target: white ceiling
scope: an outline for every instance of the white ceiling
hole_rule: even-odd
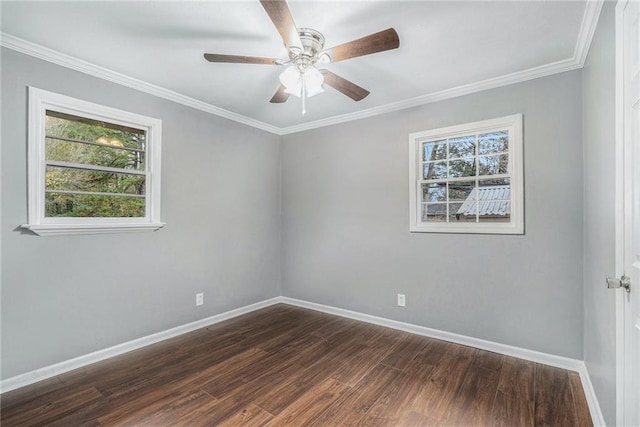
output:
[[[310,27],[323,32],[327,48],[391,27],[396,29],[400,38],[400,49],[325,65],[328,69],[371,91],[370,95],[361,102],[355,102],[331,88],[308,100],[306,117],[301,115],[300,99],[292,97],[284,104],[270,104],[269,100],[279,85],[278,75],[284,68],[278,66],[210,63],[203,59],[204,52],[257,56],[287,57],[283,42],[258,0],[222,2],[215,1],[53,2],[2,1],[2,19],[3,45],[10,47],[7,39],[27,41],[177,93],[201,106],[206,104],[239,114],[234,117],[271,130],[299,128],[309,122],[328,122],[336,116],[349,117],[422,102],[441,93],[468,85],[478,89],[485,86],[476,83],[493,79],[500,84],[578,67],[579,57],[590,42],[590,26],[594,25],[593,6],[583,1],[482,1],[464,2],[442,1],[366,1],[346,2],[290,1],[290,9],[298,27]]]

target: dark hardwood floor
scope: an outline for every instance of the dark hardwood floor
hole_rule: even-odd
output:
[[[579,377],[576,373],[476,349],[286,305],[276,305],[52,378],[1,395],[1,426],[57,425],[62,426],[96,425],[205,426],[267,425],[322,426],[350,425],[411,426],[592,426]]]

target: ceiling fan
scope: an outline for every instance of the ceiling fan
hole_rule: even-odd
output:
[[[280,86],[269,102],[274,103],[284,103],[291,95],[302,98],[302,114],[306,114],[306,99],[323,91],[322,84],[327,84],[355,101],[360,101],[369,95],[369,91],[325,69],[318,70],[315,65],[339,61],[393,49],[400,47],[398,33],[391,28],[324,50],[324,37],[319,31],[309,28],[297,28],[285,0],[259,0],[281,36],[288,51],[288,61],[276,58],[204,53],[206,61],[213,62],[276,65],[290,65],[280,76]]]

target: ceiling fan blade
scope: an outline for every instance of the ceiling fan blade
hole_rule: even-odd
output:
[[[360,101],[369,95],[369,91],[327,70],[320,70],[324,77],[324,83],[332,87],[340,92],[356,101]]]
[[[211,62],[234,63],[254,64],[277,65],[280,60],[278,58],[258,57],[247,56],[237,55],[215,54],[205,53],[204,57],[207,61]]]
[[[285,88],[282,84],[280,86],[270,101],[272,103],[282,103],[286,102],[290,95],[289,94],[285,92]]]
[[[351,41],[324,51],[329,57],[332,63],[356,57],[389,50],[394,49],[399,47],[399,38],[397,33],[393,27],[352,41]]]
[[[287,4],[285,0],[261,0],[260,2],[269,16],[282,38],[286,46],[289,47],[295,46],[296,47],[302,48],[302,43],[299,36],[298,31]]]

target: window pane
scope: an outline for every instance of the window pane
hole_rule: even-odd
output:
[[[141,150],[145,150],[146,140],[146,136],[145,131],[70,115],[52,111],[47,111],[46,116],[45,131],[47,136],[53,136],[106,144],[116,147],[127,147]]]
[[[456,202],[449,204],[449,222],[460,222],[469,221],[468,217],[460,213],[463,203]],[[469,220],[475,221],[475,216]]]
[[[126,150],[101,146],[91,145],[55,139],[51,138],[47,138],[45,147],[47,160],[63,161],[68,162],[84,164],[90,164],[115,168],[130,169],[143,171],[145,168],[145,153],[143,152]]]
[[[446,201],[446,183],[431,183],[429,184],[422,184],[422,190],[423,194],[422,199],[423,202],[437,202]]]
[[[441,179],[447,177],[447,162],[445,161],[443,162],[436,162],[428,163],[424,164],[423,169],[423,179]]]
[[[453,138],[449,140],[449,158],[453,158],[468,157],[475,155],[475,136],[464,136],[466,137]]]
[[[445,222],[447,214],[447,207],[446,203],[438,203],[434,204],[422,204],[422,222]]]
[[[479,186],[481,187],[496,186],[507,186],[507,188],[510,184],[510,179],[508,178],[502,178],[494,179],[496,178],[492,179],[480,179],[479,182]]]
[[[510,218],[510,200],[511,196],[510,191],[510,184],[509,179],[496,179],[492,180],[479,180],[479,191],[478,195],[479,201],[479,218],[480,222],[509,222]]]
[[[145,195],[145,177],[140,175],[123,174],[108,172],[89,170],[75,169],[53,166],[47,166],[46,171],[45,182],[47,190],[85,191],[94,192],[99,192],[120,193],[141,195]]]
[[[443,141],[438,141],[423,143],[423,161],[429,161],[446,159],[446,140],[441,140]]]
[[[487,175],[504,174],[508,173],[508,154],[501,154],[503,155],[489,156],[482,156],[478,157],[479,169],[479,175]]]
[[[478,147],[479,154],[488,154],[504,152],[508,151],[508,131],[502,131],[500,132],[495,132],[486,134],[482,134],[478,136],[478,141],[479,149]]]
[[[78,195],[55,193],[45,193],[45,217],[145,217],[145,198],[120,196],[86,195]]]
[[[461,182],[449,182],[448,187],[448,197],[450,201],[465,201],[470,195],[472,191],[475,187],[475,181],[465,181]]]
[[[479,217],[480,222],[510,222],[510,201],[498,200],[487,200],[480,203],[480,207],[481,211]]]
[[[449,161],[449,177],[460,177],[475,176],[476,174],[475,161],[475,158],[454,160]]]

